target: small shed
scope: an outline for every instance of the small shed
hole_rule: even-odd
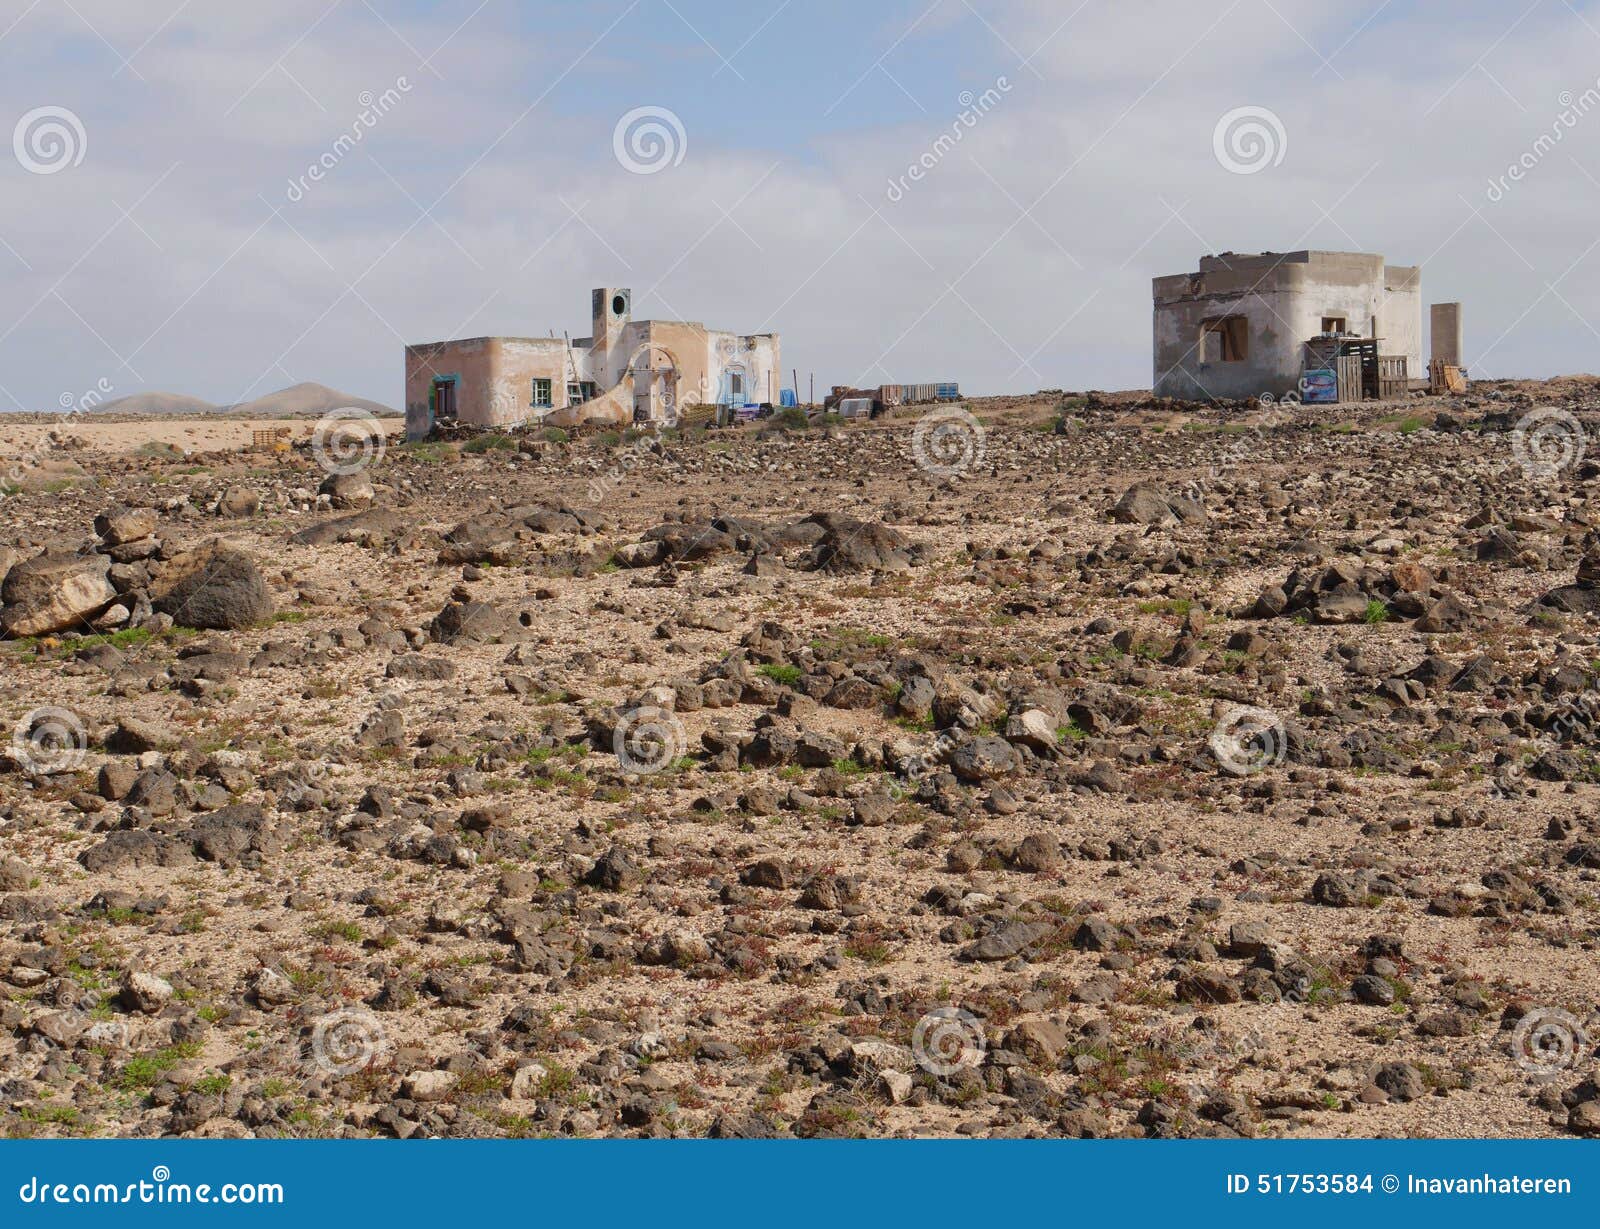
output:
[[[1310,338],[1304,344],[1301,387],[1304,400],[1329,400],[1321,394],[1326,382],[1326,373],[1334,373],[1337,402],[1403,399],[1409,392],[1408,356],[1382,354],[1379,347],[1384,338],[1344,333],[1327,333]],[[1309,389],[1319,394],[1314,398],[1306,394]]]

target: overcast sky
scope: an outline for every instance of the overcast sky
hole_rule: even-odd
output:
[[[306,379],[394,405],[402,399],[402,344],[461,336],[587,334],[591,286],[631,286],[636,317],[687,318],[744,332],[781,331],[784,366],[829,384],[958,379],[969,393],[1149,386],[1151,276],[1191,270],[1201,253],[1307,247],[1368,250],[1423,269],[1424,301],[1464,300],[1467,362],[1477,376],[1535,376],[1600,370],[1600,0],[1209,0],[740,0],[422,3],[417,0],[0,0],[0,185],[0,409],[55,409],[93,389],[179,391],[230,404]]]

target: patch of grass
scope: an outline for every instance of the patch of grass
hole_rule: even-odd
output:
[[[1370,625],[1381,624],[1389,619],[1389,607],[1380,599],[1374,598],[1369,600],[1363,615],[1363,621]]]
[[[69,1129],[74,1129],[84,1125],[81,1113],[76,1107],[68,1105],[33,1105],[22,1107],[18,1112],[20,1117],[25,1121],[37,1124],[57,1126]]]
[[[329,921],[317,926],[311,931],[312,935],[326,942],[336,938],[352,943],[360,942],[362,935],[361,927],[354,921],[339,922]]]
[[[455,449],[442,442],[421,440],[402,443],[392,450],[394,454],[404,457],[408,457],[424,463],[436,463],[448,461],[455,455]]]
[[[757,667],[756,673],[768,678],[785,686],[793,686],[804,675],[800,667],[792,665],[772,663],[767,663]]]
[[[479,454],[492,451],[515,450],[517,446],[516,440],[510,436],[499,432],[489,432],[472,437],[461,447],[464,454]]]
[[[555,444],[564,444],[569,442],[570,437],[566,431],[560,428],[552,427],[547,429],[542,433],[542,437],[545,442]]]
[[[560,1097],[570,1091],[575,1081],[575,1072],[554,1062],[546,1064],[546,1072],[539,1082],[537,1091],[538,1097]]]
[[[142,1055],[137,1055],[127,1061],[117,1081],[118,1086],[127,1091],[146,1090],[155,1086],[164,1074],[185,1059],[196,1057],[200,1051],[199,1043],[184,1042]]]

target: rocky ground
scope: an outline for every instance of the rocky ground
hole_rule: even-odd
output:
[[[1600,418],[1600,381],[1584,378],[1376,407],[1188,407],[1135,395],[973,400],[970,418],[912,410],[871,425],[631,439],[542,435],[337,452],[98,452],[80,432],[27,459],[0,502],[0,696],[0,1132],[22,1135],[1136,1135],[1534,1136],[1600,1132],[1595,1066],[1600,825],[1594,740],[1600,574],[1584,429]]]

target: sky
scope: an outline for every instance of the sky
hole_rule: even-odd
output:
[[[741,332],[780,331],[784,365],[818,386],[958,380],[969,394],[1148,387],[1151,367],[1150,278],[1193,269],[1203,253],[1317,248],[1381,252],[1394,264],[1421,264],[1424,301],[1463,301],[1467,365],[1475,377],[1530,377],[1600,369],[1600,0],[1210,0],[591,0],[587,3],[384,0],[0,0],[0,410],[49,410],[156,389],[232,404],[305,380],[398,406],[404,344],[483,335],[588,335],[590,287],[631,287],[636,318],[690,319]]]

